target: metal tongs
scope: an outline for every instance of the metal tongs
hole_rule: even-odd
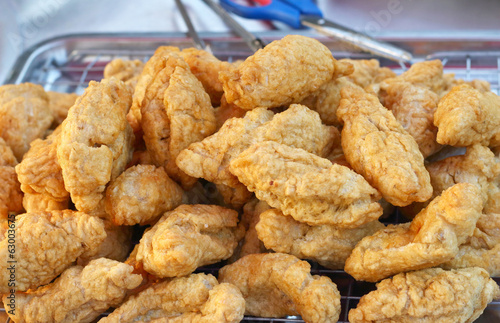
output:
[[[212,9],[255,51],[263,47],[264,42],[247,31],[228,14],[226,10],[246,18],[270,20],[277,20],[285,23],[294,28],[310,27],[321,33],[353,46],[364,51],[399,62],[407,62],[412,60],[412,54],[389,43],[377,40],[365,34],[340,25],[328,20],[324,19],[321,11],[312,0],[260,0],[250,1],[260,4],[260,6],[252,7],[238,4],[232,0],[220,0],[221,5],[211,0],[202,0]]]

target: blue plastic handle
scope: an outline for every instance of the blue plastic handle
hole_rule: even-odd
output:
[[[323,17],[323,15],[321,11],[317,5],[311,0],[281,0],[279,1],[284,2],[293,7],[299,10],[302,15],[311,15],[316,16]]]
[[[263,6],[251,7],[238,4],[230,0],[220,0],[221,6],[228,11],[245,18],[268,20],[277,20],[283,22],[292,27],[298,29],[302,27],[300,19],[301,13],[298,9],[281,1],[274,0],[270,4]]]

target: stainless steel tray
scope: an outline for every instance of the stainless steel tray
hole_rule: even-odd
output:
[[[162,34],[101,34],[69,35],[48,40],[33,47],[20,56],[5,83],[15,83],[30,82],[42,85],[46,90],[82,93],[90,80],[101,80],[105,64],[116,58],[147,60],[158,46],[167,45],[183,48],[193,46],[193,42],[182,33],[164,33]],[[492,90],[499,95],[500,73],[500,38],[494,34],[441,34],[431,33],[418,35],[404,34],[383,34],[381,39],[393,42],[414,53],[415,62],[430,59],[442,59],[446,73],[455,73],[456,77],[467,80],[482,79],[491,83]],[[341,294],[342,311],[339,322],[348,322],[347,317],[349,309],[356,307],[360,297],[375,288],[374,284],[356,281],[343,271],[326,269],[311,262],[313,274],[327,275],[336,283]],[[230,34],[211,33],[200,35],[210,47],[215,56],[225,60],[243,59],[252,54],[244,42]],[[301,31],[297,33],[317,38],[330,48],[336,58],[371,58],[370,55],[350,51],[336,42],[307,31]],[[477,322],[500,322],[500,301],[492,301]],[[300,318],[292,317],[280,319],[245,317],[244,322],[303,322]],[[281,32],[265,32],[257,35],[266,42],[281,38],[285,35]],[[400,73],[408,67],[381,58],[381,65],[389,67]],[[389,223],[399,223],[402,219],[397,212],[385,221]],[[220,264],[199,269],[216,275]],[[494,278],[499,284],[500,278]]]

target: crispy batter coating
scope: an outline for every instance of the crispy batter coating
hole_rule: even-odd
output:
[[[328,224],[346,228],[353,228],[377,219],[382,213],[382,208],[377,202],[381,195],[365,181],[363,177],[357,174],[346,167],[336,164],[300,149],[293,148],[274,142],[268,141],[255,144],[241,154],[230,163],[230,171],[237,176],[240,181],[261,200],[266,201],[270,206],[280,209],[284,214],[291,215],[295,220],[313,225]]]
[[[75,266],[68,269],[51,284],[26,293],[16,293],[16,306],[15,315],[10,315],[11,319],[18,323],[31,322],[92,322],[110,307],[119,305],[123,300],[127,290],[137,287],[143,279],[140,275],[132,274],[133,267],[116,261],[102,258],[91,261],[86,267]],[[3,300],[6,305],[9,301],[5,295]]]
[[[15,167],[18,163],[18,162],[12,150],[2,137],[0,137],[0,166],[10,166]]]
[[[132,157],[132,148],[133,136],[132,129],[125,118],[131,103],[131,95],[126,85],[121,81],[111,79],[101,81],[100,83],[92,81],[84,93],[70,110],[61,130],[60,141],[57,147],[57,155],[62,171],[65,187],[78,210],[90,212],[97,207],[103,198],[106,185],[110,180],[114,180],[123,170]]]
[[[16,167],[18,178],[21,184],[21,188],[25,195],[23,202],[24,207],[27,212],[58,210],[67,209],[70,196],[64,185],[62,171],[57,158],[57,147],[60,141],[61,131],[61,127],[58,127],[54,132],[45,139],[37,139],[32,142],[28,151],[24,156],[23,160]]]
[[[439,266],[445,269],[457,269],[475,267],[479,267],[485,269],[491,277],[498,277],[500,274],[500,244],[496,244],[492,249],[484,248],[477,248],[467,244],[459,246],[459,253],[451,260]]]
[[[77,257],[86,251],[95,248],[106,238],[103,221],[83,213],[67,210],[58,211],[31,213],[16,216],[15,259],[15,278],[17,291],[25,291],[48,283],[60,274],[75,261]],[[8,261],[9,257],[8,238],[0,241],[0,257],[1,261],[0,270],[0,293],[7,293],[10,289],[8,285],[9,278]]]
[[[419,322],[423,323],[472,322],[480,316],[489,302],[500,296],[500,291],[496,282],[491,279],[485,270],[478,268],[470,268],[447,271],[437,268],[432,268],[408,273],[402,273],[377,284],[377,289],[362,297],[356,309],[352,309],[349,313],[349,322],[356,323],[385,322]]]
[[[423,157],[414,138],[406,132],[399,122],[394,118],[393,114],[381,105],[377,97],[355,87],[346,87],[341,90],[342,99],[337,114],[340,120],[344,122],[341,137],[342,146],[346,159],[356,172],[363,175],[369,183],[379,190],[386,201],[397,206],[404,206],[416,201],[425,201],[431,197],[432,191],[429,175],[424,166]]]
[[[131,225],[138,224],[143,225],[156,221],[164,212],[169,211],[180,205],[182,201],[183,191],[179,185],[170,179],[163,168],[158,168],[152,165],[138,165],[129,168],[113,181],[110,184],[106,190],[105,204],[106,212],[109,216],[111,221],[116,225]]]
[[[132,227],[126,226],[117,226],[109,221],[104,221],[105,227],[106,237],[102,243],[95,248],[86,251],[78,257],[77,264],[81,266],[85,266],[92,260],[100,258],[105,258],[122,262],[126,260],[131,250],[132,244]]]
[[[393,71],[386,67],[380,67],[379,61],[375,59],[365,60],[342,59],[338,62],[353,64],[354,69],[353,73],[346,76],[345,78],[349,80],[353,83],[363,88],[369,85],[374,83],[378,83],[384,80],[389,78],[396,77],[396,75]]]
[[[311,276],[310,271],[310,264],[293,256],[280,253],[273,254],[252,254],[242,258],[233,264],[225,266],[219,270],[219,281],[234,284],[241,290],[246,303],[245,314],[268,317],[280,317],[288,315],[301,315],[303,320],[308,323],[319,322],[337,322],[340,314],[340,295],[335,284],[327,276]]]
[[[436,59],[437,60],[419,62],[414,64],[405,72],[398,77],[398,81],[400,80],[405,81],[414,85],[421,87],[426,88],[436,93],[439,93],[444,90],[446,86],[446,82],[445,78],[443,74],[443,66],[441,61]]]
[[[217,130],[221,128],[226,121],[231,118],[240,118],[244,117],[247,111],[239,108],[234,104],[229,104],[223,94],[221,101],[220,106],[214,109],[214,112],[216,120]]]
[[[54,119],[52,125],[53,128],[55,128],[61,124],[66,118],[69,110],[75,103],[78,96],[76,93],[62,93],[51,91],[46,91],[49,99],[49,106],[52,113]]]
[[[318,41],[314,39],[298,35],[288,35],[280,40],[274,41],[248,58],[235,69],[230,71],[221,71],[218,78],[223,84],[224,93],[229,103],[234,103],[242,109],[249,110],[259,107],[271,108],[278,107],[300,102],[333,78],[351,73],[353,69],[349,63],[340,63],[334,59],[329,49]]]
[[[184,188],[191,188],[197,180],[187,175],[179,169],[175,162],[175,160],[180,152],[192,143],[198,142],[216,131],[216,121],[214,111],[211,105],[209,97],[203,88],[202,85],[190,71],[181,67],[177,67],[170,78],[170,85],[165,91],[164,100],[167,116],[170,121],[170,137],[168,145],[169,153],[168,161],[166,165],[167,173],[182,184]]]
[[[432,267],[450,260],[458,253],[458,246],[464,243],[473,233],[478,219],[481,214],[482,204],[479,188],[475,185],[467,183],[459,183],[444,191],[441,196],[436,198],[409,223],[394,225],[390,225],[370,236],[363,238],[356,246],[346,262],[344,270],[357,280],[376,282],[398,273]]]
[[[199,50],[195,48],[188,48],[183,50],[179,53],[189,66],[191,71],[203,85],[204,89],[209,95],[213,106],[218,106],[221,102],[221,98],[223,94],[223,88],[222,83],[218,77],[220,71],[230,71],[233,67],[231,63],[223,61],[221,61],[210,53],[204,50]]]
[[[500,97],[492,92],[482,92],[466,84],[455,86],[454,88],[439,101],[438,107],[434,116],[434,123],[438,128],[437,141],[442,144],[465,147],[476,143],[480,143],[484,145],[500,146]]]
[[[255,228],[259,239],[263,242],[266,248],[279,252],[291,254],[301,259],[308,259],[313,260],[328,268],[335,269],[343,269],[346,260],[349,256],[357,243],[366,236],[371,235],[384,228],[384,225],[378,221],[373,221],[356,228],[350,229],[340,229],[334,226],[326,225],[312,226],[296,221],[291,217],[285,215],[280,211],[276,209],[271,209],[260,214],[260,220]]]
[[[0,166],[0,219],[7,219],[9,212],[20,213],[23,209],[23,194],[14,167],[10,166]]]
[[[233,210],[214,205],[182,205],[172,211],[166,213],[150,230],[145,233],[141,239],[136,259],[142,262],[145,270],[159,277],[176,277],[188,275],[201,266],[211,264],[230,257],[244,234],[243,226],[237,226],[238,218],[237,212]]]
[[[235,188],[233,188],[223,184],[216,184],[216,188],[222,197],[225,205],[229,206],[234,209],[238,210],[242,208],[244,204],[248,202],[254,194],[252,192],[248,191],[244,185],[239,185]]]
[[[139,60],[125,60],[118,58],[108,63],[105,67],[103,75],[105,79],[109,79],[113,77],[124,82],[126,84],[131,88],[132,92],[136,85],[138,81],[139,76],[144,68],[144,63]]]
[[[331,150],[335,141],[339,134],[336,128],[322,125],[318,114],[301,105],[291,105],[288,109],[281,113],[276,114],[266,109],[261,108],[250,111],[242,118],[229,119],[218,132],[200,142],[191,145],[180,153],[176,161],[178,166],[189,175],[200,178],[200,177],[217,184],[223,184],[236,189],[244,189],[238,178],[229,172],[229,163],[243,151],[248,148],[251,144],[268,140],[279,142],[294,147],[302,149],[321,156],[327,155]]]
[[[29,145],[33,140],[43,137],[46,131],[52,125],[53,117],[49,105],[49,98],[44,90],[42,86],[29,83],[21,83],[23,84],[12,85],[12,84],[0,86],[0,135],[10,147],[18,160],[21,160],[23,155],[29,149]]]
[[[219,284],[214,276],[200,273],[155,284],[138,294],[131,297],[111,314],[98,322],[103,323],[111,323],[118,322],[122,323],[141,322],[179,322],[220,323],[237,323],[243,319],[245,302],[238,288],[230,284]]]
[[[433,124],[434,116],[434,112],[436,111],[439,99],[438,95],[428,89],[422,87],[416,86],[411,83],[402,81],[404,82],[393,82],[387,89],[387,95],[385,98],[385,105],[394,115],[396,119],[411,136],[415,139],[424,158],[429,156],[441,149],[441,145],[437,143],[436,138],[438,128]]]
[[[251,201],[245,204],[243,208],[243,213],[241,216],[241,223],[244,227],[246,231],[244,238],[240,242],[237,248],[229,260],[229,264],[249,254],[266,253],[268,251],[257,235],[256,226],[260,218],[260,214],[270,209],[270,207],[265,201],[261,201],[254,197]]]

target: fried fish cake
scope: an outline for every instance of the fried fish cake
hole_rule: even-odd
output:
[[[124,303],[109,315],[98,322],[103,323],[111,323],[118,322],[122,323],[141,322],[188,322],[211,323],[237,323],[243,319],[245,303],[240,291],[233,285],[225,283],[219,284],[214,276],[200,273],[185,277],[168,280],[155,284],[136,295],[132,296]]]
[[[341,142],[346,159],[356,172],[363,175],[369,183],[379,190],[385,200],[396,206],[405,206],[415,201],[424,202],[432,196],[432,188],[429,175],[424,166],[424,159],[414,138],[407,133],[391,112],[381,105],[377,97],[358,88],[346,87],[341,90],[342,99],[336,114],[344,124],[341,135]]]
[[[197,268],[204,265],[212,264],[230,257],[244,234],[243,226],[238,226],[238,215],[236,211],[218,206],[212,205],[182,205],[172,211],[168,212],[148,231],[144,234],[140,242],[136,259],[143,263],[145,270],[159,277],[178,277],[190,274]]]
[[[349,311],[349,322],[355,323],[396,322],[472,322],[480,316],[488,304],[494,299],[500,297],[500,291],[496,282],[490,278],[485,270],[475,267],[456,270],[446,271],[439,268],[432,268],[406,273],[402,273],[377,284],[377,289],[363,296],[355,309]]]
[[[467,84],[463,84],[454,87],[440,100],[434,116],[434,123],[438,128],[437,141],[442,144],[464,147],[477,143],[484,145],[500,146],[500,97],[492,92],[482,92]]]
[[[61,276],[48,285],[23,293],[15,293],[16,311],[11,311],[10,318],[16,322],[92,322],[96,319],[111,306],[117,306],[123,301],[127,290],[137,287],[142,280],[142,276],[132,273],[133,267],[116,261],[101,258],[91,261],[86,267],[76,266],[72,267],[63,272]],[[5,294],[4,305],[9,302]]]
[[[62,170],[65,187],[78,210],[88,212],[93,211],[101,202],[104,197],[105,188],[108,182],[115,179],[122,172],[132,156],[133,131],[125,117],[130,107],[132,97],[126,85],[121,81],[111,79],[98,82],[91,81],[88,87],[69,112],[67,117],[62,126],[59,143],[57,147],[57,158]]]
[[[333,78],[351,73],[353,69],[349,63],[340,63],[334,59],[329,49],[318,41],[314,39],[298,35],[288,35],[280,40],[274,41],[248,58],[234,70],[219,72],[219,79],[223,84],[224,93],[228,103],[234,103],[242,109],[249,110],[259,107],[271,108],[278,107],[300,102]]]
[[[300,315],[304,321],[309,323],[320,322],[337,322],[340,314],[340,295],[335,284],[327,276],[311,276],[310,271],[310,265],[306,262],[300,260],[294,256],[280,253],[272,254],[253,254],[245,256],[232,264],[219,269],[219,282],[235,284],[242,293],[246,303],[245,313],[249,315],[268,317],[282,317],[288,315]]]
[[[17,291],[26,291],[48,283],[55,278],[73,263],[84,252],[98,247],[106,237],[103,221],[98,218],[90,216],[84,213],[66,210],[46,212],[28,213],[16,216],[15,267],[15,282]],[[8,285],[10,274],[8,267],[12,264],[7,261],[11,259],[8,246],[8,239],[4,238],[0,243],[0,260],[1,258],[0,293],[8,293],[10,289]]]
[[[348,168],[331,162],[301,149],[294,148],[271,141],[266,141],[253,145],[242,153],[230,163],[230,171],[237,176],[240,181],[261,200],[266,201],[270,206],[280,209],[284,214],[291,215],[295,220],[313,225],[327,224],[345,228],[353,228],[377,219],[382,213],[382,207],[377,202],[380,198],[380,194],[367,183],[365,179]]]
[[[343,269],[347,259],[358,242],[366,236],[374,234],[375,232],[384,228],[384,225],[378,221],[373,221],[352,229],[338,228],[334,226],[328,225],[311,226],[307,224],[296,221],[291,216],[287,216],[277,209],[270,209],[260,214],[260,220],[255,227],[258,237],[264,244],[266,248],[274,250],[276,252],[287,253],[295,256],[301,259],[309,259],[317,262],[322,266],[333,269]]]
[[[476,185],[465,183],[459,183],[444,191],[442,195],[436,198],[409,223],[394,225],[390,225],[384,229],[362,239],[356,246],[346,262],[344,270],[357,280],[376,282],[395,274],[403,272],[436,266],[452,259],[458,252],[458,247],[465,242],[473,233],[482,210],[482,201],[479,189]]]

